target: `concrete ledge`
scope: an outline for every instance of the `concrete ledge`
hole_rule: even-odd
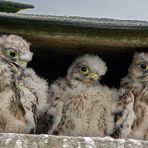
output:
[[[7,133],[2,134],[1,132],[0,137],[0,147],[3,148],[27,148],[148,148],[148,141],[142,141],[130,139],[113,139],[109,137],[102,138],[98,137],[77,137],[59,136],[45,135],[41,135],[17,134]]]

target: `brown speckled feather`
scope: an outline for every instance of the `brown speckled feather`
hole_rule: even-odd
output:
[[[48,109],[48,114],[53,116],[53,124],[47,133],[52,134],[60,135],[79,136],[105,136],[109,135],[114,132],[114,128],[116,129],[121,125],[126,126],[127,122],[127,117],[130,110],[130,106],[133,105],[133,99],[126,103],[124,100],[120,99],[118,91],[115,89],[111,89],[106,86],[102,86],[99,82],[97,78],[105,74],[107,68],[105,64],[98,56],[88,55],[84,55],[84,56],[77,58],[68,70],[66,78],[61,78],[57,80],[52,84],[50,85],[49,92],[49,97],[48,102],[50,105]],[[125,112],[121,122],[114,123],[114,118],[115,114],[119,112],[124,112]],[[121,129],[121,136],[128,136]],[[81,71],[84,70],[85,74]]]
[[[133,60],[129,68],[129,72],[127,76],[121,80],[121,87],[129,90],[133,93],[134,97],[134,110],[136,117],[132,126],[131,136],[130,134],[129,138],[144,139],[142,140],[147,139],[148,141],[148,132],[147,134],[148,128],[148,86],[147,88],[148,82],[148,71],[147,67],[148,63],[148,53],[135,53]]]
[[[36,128],[36,122],[38,114],[43,107],[47,100],[47,95],[48,87],[46,83],[43,79],[39,78],[32,69],[26,68],[26,64],[31,60],[32,56],[32,54],[29,49],[29,45],[25,40],[20,37],[15,35],[11,35],[7,36],[6,35],[0,37],[0,100],[1,98],[0,105],[0,127],[1,127],[0,131],[5,132],[31,133],[30,132],[31,130]]]

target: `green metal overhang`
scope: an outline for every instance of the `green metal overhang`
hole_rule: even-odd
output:
[[[9,12],[15,13],[23,9],[34,8],[34,6],[29,4],[25,4],[17,2],[11,1],[0,0],[0,12],[7,12],[11,13]]]
[[[148,22],[144,21],[124,20],[102,19],[92,18],[76,17],[56,16],[34,15],[6,13],[0,13],[0,32],[5,33],[11,33],[18,34],[24,37],[32,43],[32,47],[44,50],[45,49],[52,49],[60,53],[65,52],[69,53],[81,52],[84,48],[86,52],[90,50],[93,51],[118,51],[127,52],[132,51],[138,48],[144,49],[148,47]]]

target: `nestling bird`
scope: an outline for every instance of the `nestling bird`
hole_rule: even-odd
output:
[[[111,134],[110,135],[111,137],[116,138],[126,138],[130,135],[133,123],[136,118],[136,116],[134,112],[133,105],[134,107],[134,96],[131,91],[125,88],[122,88],[117,91],[119,91],[118,98],[115,103],[115,107],[112,108],[116,109],[113,111],[114,117],[114,128]]]
[[[136,117],[136,118],[133,123],[131,133],[129,137],[132,138],[139,139],[148,140],[148,53],[135,53],[131,64],[129,67],[128,71],[128,75],[124,78],[122,79],[121,83],[121,87],[129,90],[133,93],[134,97],[134,110]]]
[[[127,104],[125,100],[119,99],[119,92],[115,89],[111,89],[106,86],[102,86],[99,82],[100,78],[106,73],[107,69],[106,63],[100,58],[96,55],[85,54],[75,60],[68,70],[67,74],[65,78],[60,78],[51,85],[49,89],[49,98],[48,103],[50,104],[48,112],[49,115],[53,116],[53,123],[50,127],[48,133],[51,134],[61,135],[78,136],[104,136],[109,135],[114,132],[114,128],[117,129],[120,125],[124,126],[130,122],[126,120],[129,115],[129,110],[133,113],[131,108],[129,109],[128,107],[133,105],[133,97]],[[114,122],[115,113],[123,112],[122,118],[123,116],[122,121],[117,120],[116,125]],[[120,136],[126,136],[126,128],[124,133],[123,128],[120,132]],[[131,113],[130,116],[134,116]]]
[[[3,132],[11,132],[26,133],[30,133],[30,131],[36,127],[36,120],[38,112],[42,109],[46,100],[48,88],[46,81],[45,81],[37,76],[33,70],[31,69],[26,68],[27,63],[32,60],[32,54],[29,49],[29,43],[25,40],[19,36],[15,35],[4,35],[0,37],[0,96],[1,100],[0,105],[0,131]]]

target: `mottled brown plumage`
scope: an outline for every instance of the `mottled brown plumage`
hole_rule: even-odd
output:
[[[120,125],[125,126],[130,122],[126,120],[132,108],[127,108],[133,105],[133,97],[128,103],[124,103],[128,100],[125,101],[119,98],[118,90],[114,89],[111,89],[106,86],[102,86],[98,81],[106,72],[107,68],[105,63],[102,59],[95,55],[89,55],[87,54],[77,59],[73,63],[68,70],[68,72],[65,78],[61,78],[57,80],[50,86],[49,91],[49,101],[48,99],[50,105],[48,109],[48,114],[53,116],[53,123],[48,132],[50,134],[62,135],[79,136],[104,136],[109,135],[115,131]],[[117,120],[115,124],[114,118],[118,112],[125,114],[122,117],[122,121]],[[125,135],[129,133],[124,133],[123,129],[119,129],[121,137],[127,136]]]
[[[0,37],[0,101],[0,130],[3,132],[11,132],[28,133],[33,129],[36,127],[36,120],[38,113],[43,107],[46,101],[48,88],[46,82],[38,77],[33,70],[26,68],[27,63],[31,60],[32,56],[32,54],[29,49],[29,44],[22,38],[16,35],[5,35]]]
[[[119,91],[119,95],[117,100],[116,101],[115,105],[117,106],[113,107],[118,109],[114,112],[114,119],[115,123],[113,131],[111,134],[112,137],[117,138],[126,138],[130,135],[132,126],[133,125],[133,121],[134,121],[136,117],[133,109],[134,101],[134,97],[131,91],[127,89],[123,88],[118,90]]]
[[[129,70],[128,75],[124,78],[122,79],[121,83],[121,87],[129,90],[133,93],[134,97],[134,110],[136,117],[132,126],[132,130],[130,136],[129,136],[130,138],[143,139],[148,139],[148,53],[135,53],[133,60],[129,68]]]

